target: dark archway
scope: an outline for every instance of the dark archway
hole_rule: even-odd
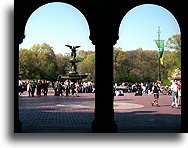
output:
[[[117,127],[114,121],[113,96],[113,46],[116,42],[118,38],[118,34],[119,28],[121,21],[126,13],[133,8],[139,5],[147,3],[151,3],[151,0],[130,0],[126,1],[120,0],[112,1],[108,2],[99,0],[90,0],[92,1],[84,0],[63,0],[59,2],[64,2],[73,6],[76,8],[84,15],[88,22],[90,30],[90,39],[95,46],[96,58],[96,84],[95,117],[95,121],[93,122],[92,129],[93,132],[117,132]],[[18,57],[19,44],[21,43],[24,38],[24,33],[25,25],[31,13],[41,6],[45,4],[54,1],[52,0],[46,0],[33,2],[32,0],[28,0],[28,1],[24,3],[20,1],[15,1],[15,57]],[[186,2],[183,0],[169,1],[153,0],[152,3],[163,7],[169,10],[175,17],[179,23],[182,33],[182,58],[185,59],[188,57],[183,53],[187,46],[185,40],[187,35],[185,26],[188,26],[185,17],[186,12],[187,8]],[[15,121],[15,132],[20,132],[19,112],[18,107],[17,91],[15,91],[15,115],[14,113]],[[15,88],[17,88],[18,70],[18,61],[15,61]],[[188,102],[187,98],[182,97],[182,104],[184,105],[182,111],[182,116],[185,117],[185,109]],[[185,119],[182,118],[182,132],[186,132],[188,123]],[[183,85],[183,94],[188,92],[187,88]],[[185,67],[185,63],[182,63],[182,67]],[[188,75],[184,71],[182,75]],[[182,81],[186,81],[184,77],[182,77]],[[106,87],[103,87],[103,84],[106,84]]]

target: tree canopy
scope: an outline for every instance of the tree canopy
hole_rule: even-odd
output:
[[[33,45],[30,49],[19,49],[19,73],[23,75],[23,78],[30,79],[46,79],[54,81],[59,74],[66,74],[70,69],[70,63],[66,61],[72,57],[68,56],[65,56],[61,54],[55,54],[52,47],[44,42],[42,45],[38,44]],[[137,50],[124,51],[120,48],[114,48],[114,82],[120,83],[124,81],[127,82],[137,82],[156,81],[158,73],[158,50],[144,50],[141,48],[135,49]],[[177,68],[178,69],[181,70],[181,35],[175,35],[171,37],[166,41],[166,47],[170,50],[165,50],[164,54],[163,65],[161,65],[161,71],[162,81],[168,84],[169,83],[169,79]],[[80,63],[77,63],[78,67],[77,71],[81,74],[88,74],[87,80],[95,81],[95,52],[89,51],[79,50],[77,54],[77,59],[81,61]]]
[[[55,55],[52,47],[49,45],[45,43],[41,44],[43,45],[37,44],[34,45],[30,48],[32,49],[20,49],[19,54],[19,71],[22,75],[23,73],[23,77],[31,79],[47,79],[51,80],[55,78],[53,77],[56,76],[57,64]]]

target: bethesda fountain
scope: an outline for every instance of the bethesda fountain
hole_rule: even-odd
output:
[[[72,81],[73,82],[81,81],[81,80],[86,78],[88,75],[82,74],[78,74],[77,70],[77,66],[76,63],[81,62],[80,60],[76,59],[76,48],[78,48],[81,46],[76,46],[64,45],[70,48],[71,50],[71,55],[72,59],[68,60],[69,63],[71,63],[70,70],[67,74],[62,74],[58,76],[58,80],[61,81],[67,80],[67,79]]]

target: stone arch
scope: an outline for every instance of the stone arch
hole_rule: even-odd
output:
[[[98,0],[93,1],[83,0],[76,1],[74,0],[59,0],[55,2],[64,2],[73,6],[79,10],[84,15],[88,22],[90,30],[90,39],[95,46],[96,54],[96,76],[97,74],[96,83],[97,89],[96,93],[95,112],[95,120],[92,125],[94,132],[117,132],[117,127],[114,122],[113,99],[113,94],[112,90],[113,82],[113,46],[118,38],[118,34],[119,28],[121,21],[126,13],[133,8],[139,5],[147,3],[151,3],[151,0],[127,0],[126,2],[122,0],[114,1],[107,1],[109,2]],[[17,1],[15,3],[15,26],[14,28],[15,32],[14,36],[15,36],[15,50],[14,54],[18,58],[19,52],[18,53],[19,45],[22,41],[24,37],[24,30],[27,20],[34,10],[45,4],[54,1],[52,0],[42,0],[33,2],[33,0],[27,0],[27,2]],[[168,1],[153,0],[152,3],[159,5],[165,8],[171,12],[175,17],[179,23],[181,29],[182,35],[182,45],[183,49],[187,47],[185,40],[187,35],[186,33],[187,21],[185,20],[185,16],[187,8],[186,4],[184,0]],[[21,126],[19,122],[19,111],[18,106],[17,91],[13,91],[15,92],[14,108],[15,108],[15,124],[14,132],[20,132]],[[18,62],[16,57],[14,65],[15,80],[14,87],[17,88],[18,69],[15,67],[18,67]],[[183,130],[181,130],[185,132],[188,124],[184,121],[182,122]],[[107,84],[105,90],[102,90],[102,84]],[[186,87],[183,87],[183,93],[188,91]],[[184,108],[187,104],[187,99],[184,99]],[[188,55],[182,54],[183,58],[186,59]],[[186,67],[186,63],[182,66]],[[187,75],[185,71],[183,75]],[[100,82],[102,79],[103,83]],[[184,110],[182,113],[186,112]]]

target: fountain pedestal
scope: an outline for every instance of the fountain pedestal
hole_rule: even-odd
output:
[[[73,81],[71,82],[81,81],[81,80],[86,78],[88,75],[82,74],[78,74],[77,69],[77,65],[75,64],[82,61],[76,59],[76,52],[75,48],[81,47],[79,46],[74,46],[76,47],[72,46],[66,45],[67,47],[71,48],[72,51],[71,56],[73,56],[73,59],[67,60],[70,64],[71,63],[70,71],[66,74],[63,74],[58,76],[58,80],[62,81],[67,79]]]

